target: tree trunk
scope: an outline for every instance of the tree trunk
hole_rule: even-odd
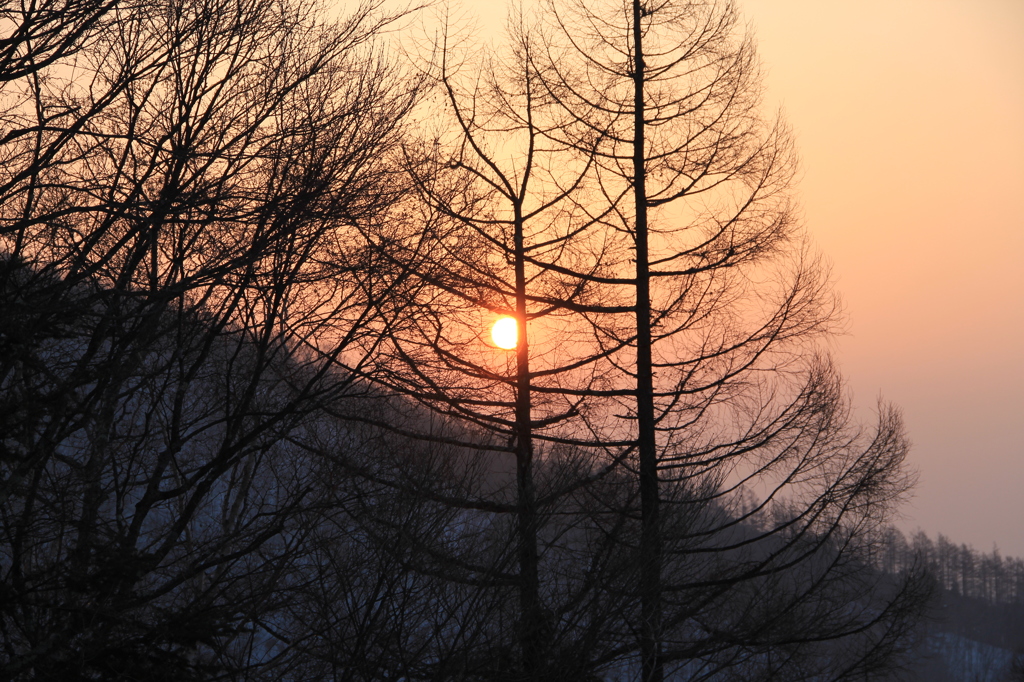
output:
[[[651,311],[645,164],[645,123],[644,92],[645,80],[641,21],[642,9],[640,0],[633,0],[633,18],[632,22],[634,57],[633,71],[634,93],[633,190],[635,206],[636,316],[636,380],[637,438],[641,511],[640,572],[642,681],[647,682],[661,682],[664,675],[660,658],[661,622],[661,541],[659,525],[659,498],[653,391]]]
[[[515,433],[515,454],[517,466],[517,520],[520,591],[520,642],[523,668],[528,677],[535,678],[541,667],[543,640],[543,617],[539,596],[538,553],[537,546],[537,512],[532,470],[531,389],[529,371],[529,353],[527,337],[527,323],[525,257],[522,216],[518,205],[516,211],[514,242],[517,335],[516,358]]]

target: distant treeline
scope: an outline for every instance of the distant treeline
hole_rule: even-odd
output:
[[[896,574],[923,563],[939,587],[958,596],[983,599],[994,604],[1009,604],[1024,605],[1024,559],[1016,557],[1002,557],[997,547],[989,553],[980,552],[966,544],[957,544],[941,533],[933,541],[925,532],[918,530],[907,537],[898,529],[890,527],[885,531],[881,554],[878,558],[878,566],[886,572]]]

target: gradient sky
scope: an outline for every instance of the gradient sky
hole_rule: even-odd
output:
[[[794,130],[801,159],[801,176],[796,190],[811,237],[832,263],[836,285],[845,300],[849,333],[835,341],[835,354],[847,378],[860,417],[869,422],[879,396],[902,407],[913,448],[911,460],[921,480],[899,524],[905,531],[919,528],[989,552],[996,544],[1004,554],[1024,556],[1024,96],[1024,0],[736,0],[755,34],[766,73],[766,106],[781,107]],[[505,2],[463,0],[465,17],[478,14],[484,34],[501,27]]]
[[[783,109],[795,133],[803,167],[797,191],[811,236],[833,264],[837,286],[846,303],[849,334],[837,340],[836,352],[861,414],[868,418],[879,394],[902,407],[913,447],[911,461],[921,474],[915,497],[904,509],[903,529],[921,528],[989,552],[996,543],[1003,553],[1024,557],[1024,0],[863,0],[835,2],[804,0],[740,0],[740,7],[755,32],[767,74],[767,101]]]

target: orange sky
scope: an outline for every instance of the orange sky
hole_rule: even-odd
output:
[[[911,457],[922,478],[902,527],[920,527],[988,552],[996,542],[1003,553],[1024,556],[1024,0],[863,0],[836,2],[805,0],[739,0],[744,14],[755,30],[763,62],[769,71],[767,100],[782,105],[794,130],[803,165],[798,191],[811,235],[830,260],[849,315],[849,335],[839,340],[836,353],[862,412],[868,414],[878,394],[902,406],[914,448]]]
[[[1004,554],[1024,556],[1024,97],[1024,0],[737,0],[744,16],[755,32],[766,71],[766,104],[782,107],[795,132],[802,169],[797,191],[812,238],[833,264],[837,286],[847,304],[849,334],[836,341],[836,352],[862,417],[869,421],[878,395],[902,406],[914,448],[910,459],[922,478],[900,526],[945,535],[989,552],[995,542]],[[479,13],[482,31],[501,27],[505,2],[464,0],[458,13],[467,18]]]

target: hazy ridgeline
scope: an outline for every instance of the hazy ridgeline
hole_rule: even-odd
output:
[[[916,564],[924,565],[940,589],[958,596],[981,600],[993,604],[1024,605],[1024,559],[1013,557],[1002,557],[997,547],[989,553],[980,552],[965,544],[957,545],[941,533],[934,541],[922,531],[917,531],[908,538],[894,528],[886,529],[882,551],[876,555],[874,563],[882,571],[893,574],[910,569]]]
[[[906,445],[897,411],[883,404],[873,428],[851,423],[841,380],[821,344],[835,325],[835,297],[793,214],[793,149],[785,125],[759,111],[759,64],[732,6],[684,2],[552,2],[518,22],[494,60],[485,59],[456,28],[444,27],[417,57],[391,57],[404,20],[368,3],[333,21],[320,7],[276,0],[177,0],[143,4],[57,0],[4,11],[0,63],[0,580],[0,676],[11,679],[298,680],[888,679],[913,662],[933,583],[998,602],[1020,603],[1020,565],[917,539],[901,545],[887,523],[912,481],[903,466]],[[501,313],[519,319],[519,345],[507,353],[486,342],[487,327]]]
[[[934,541],[920,530],[908,538],[893,527],[883,532],[884,538],[873,561],[877,569],[888,574],[897,573],[914,566],[924,566],[936,589],[929,610],[919,626],[916,658],[910,679],[942,682],[964,680],[977,680],[983,682],[1002,682],[1021,679],[1024,674],[1024,559],[1001,556],[997,548],[988,553],[979,552],[965,544],[957,545],[941,534]]]

